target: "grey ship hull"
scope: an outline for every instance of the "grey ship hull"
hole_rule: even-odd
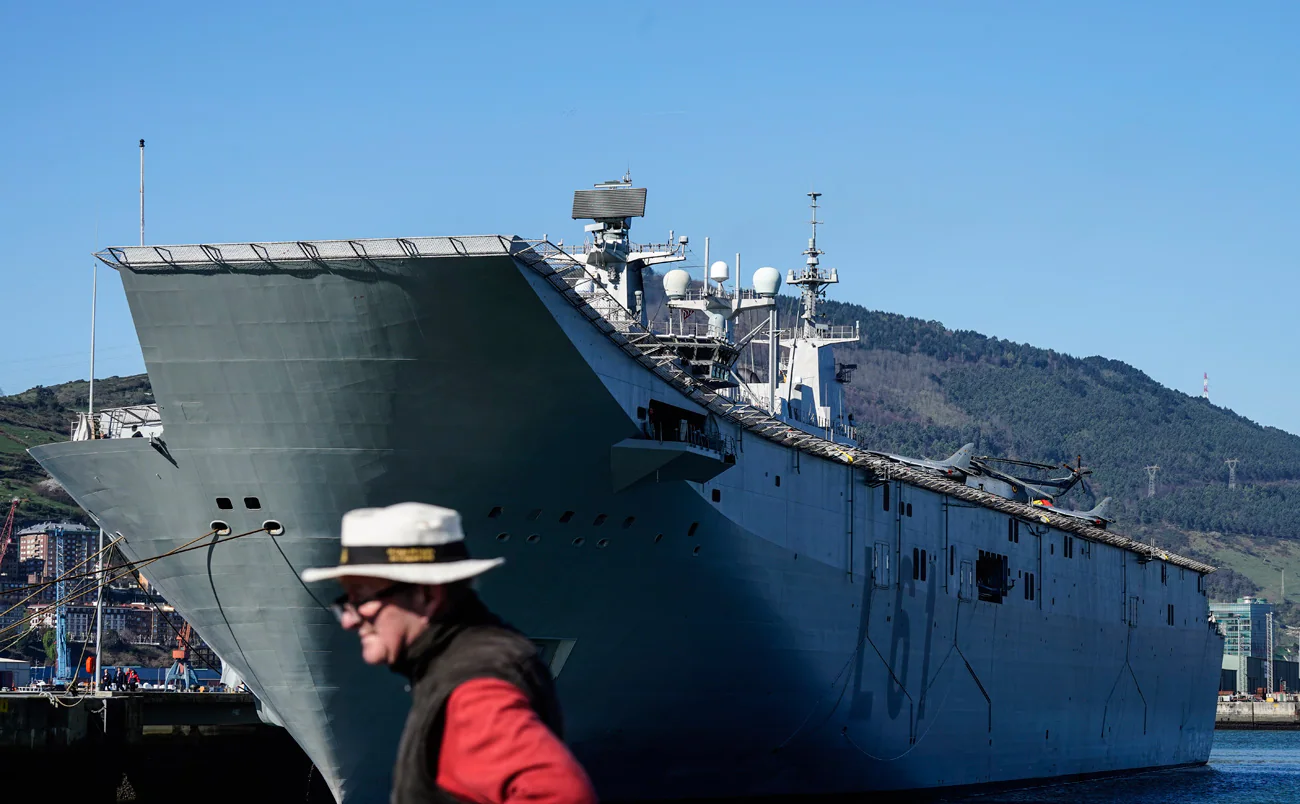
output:
[[[159,561],[148,576],[284,722],[343,801],[382,801],[407,699],[399,679],[359,663],[354,637],[341,633],[321,603],[338,592],[299,583],[299,570],[336,561],[338,519],[347,509],[420,499],[460,509],[474,554],[508,558],[480,587],[490,605],[534,638],[563,641],[558,681],[570,741],[605,797],[665,797],[890,790],[1007,782],[1202,763],[1210,752],[1222,641],[1208,626],[1200,574],[1103,543],[1086,543],[1067,559],[1061,530],[1024,524],[1019,541],[1009,542],[1009,516],[896,481],[869,488],[861,472],[731,428],[740,443],[735,465],[705,483],[644,480],[615,492],[626,469],[611,446],[640,435],[636,410],[651,399],[697,410],[676,388],[634,362],[526,263],[488,244],[474,256],[357,261],[257,270],[121,270],[165,428],[163,449],[140,439],[75,442],[39,447],[31,452],[109,532],[123,534],[133,559],[159,554],[226,521],[236,534],[279,520],[283,535],[258,534]],[[1002,604],[978,601],[969,567],[982,549],[1006,555],[1017,586]],[[1033,601],[1021,594],[1029,571],[1040,580]],[[926,549],[925,581],[912,550]]]

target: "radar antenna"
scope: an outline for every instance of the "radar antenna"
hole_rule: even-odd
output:
[[[817,227],[822,222],[817,219],[819,192],[813,191],[806,194],[810,197],[812,235],[808,247],[803,253],[806,257],[805,268],[798,275],[791,269],[787,279],[787,284],[800,286],[802,296],[800,316],[803,322],[801,328],[803,337],[817,337],[825,327],[818,319],[818,304],[825,299],[826,294],[825,289],[828,285],[838,283],[837,270],[831,269],[828,274],[820,268],[820,258],[825,252],[818,248],[816,239]]]

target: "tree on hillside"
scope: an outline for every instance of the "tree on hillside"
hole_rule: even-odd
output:
[[[52,666],[57,663],[57,639],[55,629],[50,628],[44,630],[41,635],[41,640],[45,656],[45,660],[46,664]]]

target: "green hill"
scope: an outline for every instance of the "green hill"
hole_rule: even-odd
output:
[[[966,442],[976,442],[978,453],[1060,464],[1080,457],[1092,470],[1090,495],[1078,490],[1062,500],[1067,507],[1089,507],[1102,497],[1112,496],[1117,530],[1204,558],[1222,567],[1212,579],[1211,591],[1221,599],[1259,591],[1279,602],[1282,569],[1292,569],[1300,585],[1300,541],[1290,521],[1300,510],[1300,437],[1258,424],[1206,400],[1166,388],[1129,364],[1100,357],[1080,358],[965,331],[945,329],[942,324],[831,302],[824,308],[832,324],[862,324],[862,345],[837,349],[837,360],[859,366],[843,392],[858,421],[861,440],[869,448],[929,457],[944,457]],[[1156,496],[1147,498],[1148,465],[1159,465]],[[1229,458],[1239,459],[1237,489],[1227,489]]]
[[[90,524],[89,520],[64,492],[48,483],[48,476],[26,451],[30,446],[68,439],[77,414],[86,410],[88,402],[88,382],[74,381],[51,387],[38,386],[16,395],[0,397],[0,501],[6,502],[15,496],[25,499],[16,518],[19,527],[44,520],[67,519]],[[129,377],[112,377],[95,381],[96,408],[118,407],[152,402],[152,394],[145,374]]]

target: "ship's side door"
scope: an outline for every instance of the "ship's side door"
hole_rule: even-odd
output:
[[[885,542],[875,542],[873,548],[873,557],[872,572],[875,585],[880,588],[888,588],[892,581],[891,566],[892,550],[890,545]]]
[[[974,576],[974,566],[972,562],[968,560],[964,560],[960,562],[959,587],[959,600],[964,600],[968,601],[973,600],[975,595]]]

